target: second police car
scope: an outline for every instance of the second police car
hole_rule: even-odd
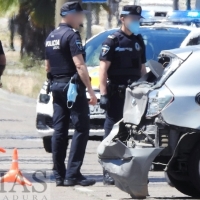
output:
[[[163,50],[167,50],[192,45],[196,45],[200,44],[200,28],[198,28],[199,24],[200,11],[179,11],[167,13],[161,12],[156,13],[151,11],[144,11],[143,15],[147,18],[142,22],[142,26],[140,28],[140,33],[143,37],[146,48],[146,52],[147,60],[158,60],[159,53]],[[37,104],[37,109],[36,128],[39,135],[43,140],[44,147],[47,152],[51,152],[51,137],[54,131],[52,124],[53,109],[52,100],[52,95],[46,93],[47,82],[45,82],[42,88],[38,97]],[[93,88],[95,91],[98,98],[100,100],[98,72],[99,66],[99,54],[100,56],[102,42],[110,35],[118,29],[112,29],[110,30],[104,31],[88,40],[85,46],[86,56],[86,64],[88,68],[92,83]],[[90,135],[99,135],[103,136],[104,132],[103,127],[105,116],[105,111],[101,109],[99,105],[94,106],[90,106],[90,112],[91,126]],[[71,126],[70,134],[74,133],[73,132],[73,126]]]

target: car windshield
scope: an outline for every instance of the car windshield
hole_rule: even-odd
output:
[[[184,39],[187,37],[190,32],[190,31],[185,29],[171,28],[142,28],[141,31],[146,47],[146,54],[147,60],[156,60],[157,62],[159,54],[163,50],[168,50],[172,49],[179,48]]]
[[[190,31],[185,29],[171,28],[160,28],[142,27],[141,29],[140,27],[140,32],[143,37],[146,47],[146,53],[147,61],[152,59],[157,61],[159,53],[163,50],[167,50],[177,48],[179,48],[184,39],[185,39],[190,32]],[[87,66],[93,67],[94,66],[99,66],[99,57],[101,50],[102,43],[103,43],[108,36],[109,35],[115,32],[118,29],[111,29],[113,30],[106,31],[93,38],[88,42],[87,41],[85,49],[86,51],[86,62]]]

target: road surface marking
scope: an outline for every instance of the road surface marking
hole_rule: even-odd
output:
[[[82,192],[92,192],[94,191],[83,187],[75,187],[75,190]]]

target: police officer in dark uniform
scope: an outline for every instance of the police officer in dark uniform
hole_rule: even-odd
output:
[[[5,69],[6,63],[6,59],[2,45],[1,40],[0,42],[0,87],[2,87],[1,78],[2,74],[3,76],[3,72]]]
[[[142,18],[141,14],[142,10],[141,6],[132,5],[128,5],[123,7],[120,17],[122,24],[121,29],[110,35],[102,45],[102,50],[100,56],[100,89],[101,95],[100,104],[101,108],[107,110],[105,123],[104,126],[105,134],[104,138],[108,136],[112,129],[114,124],[123,118],[123,109],[125,98],[125,90],[128,85],[139,79],[142,75],[146,74],[146,69],[145,65],[146,61],[145,50],[145,46],[141,35],[139,35],[140,18]],[[105,170],[104,173],[104,184],[108,184],[111,185],[115,183]]]
[[[84,60],[84,50],[79,32],[77,30],[83,22],[84,14],[83,10],[78,2],[67,2],[62,6],[61,11],[62,21],[56,29],[52,32],[50,34],[46,40],[46,68],[48,73],[48,77],[52,82],[51,89],[53,96],[53,106],[54,110],[53,119],[53,126],[55,131],[52,138],[52,149],[56,183],[57,186],[71,186],[78,185],[87,186],[95,184],[95,180],[91,180],[87,179],[81,174],[80,169],[82,165],[89,134],[89,108],[88,103],[94,105],[97,103],[97,99],[93,90],[92,89],[87,69]],[[78,84],[78,95],[74,104],[69,108],[67,101],[67,93],[69,85],[69,82],[72,77],[74,83]],[[65,166],[65,160],[66,156],[68,131],[70,117],[74,126],[75,131],[72,139],[68,162],[67,172]],[[86,87],[90,96],[90,101],[87,100],[85,91]]]

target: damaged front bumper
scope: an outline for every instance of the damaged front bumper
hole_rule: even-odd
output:
[[[148,195],[148,190],[147,186],[148,182],[148,173],[153,160],[163,149],[161,148],[129,148],[119,140],[113,140],[119,132],[121,121],[115,125],[110,135],[104,139],[98,148],[99,161],[105,170],[107,170],[110,175],[115,181],[115,185],[120,189],[129,194],[134,198],[143,199]]]

